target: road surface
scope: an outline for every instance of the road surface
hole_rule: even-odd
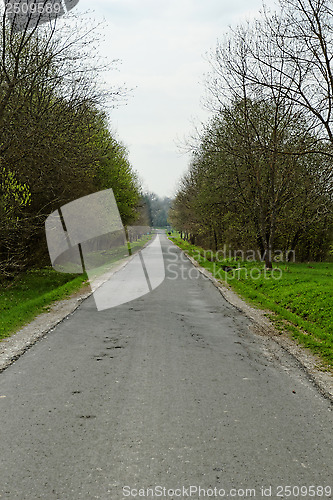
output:
[[[124,305],[98,312],[92,297],[83,302],[78,310],[0,375],[0,430],[1,436],[0,499],[68,499],[177,498],[220,498],[332,498],[328,486],[333,487],[333,416],[331,403],[320,394],[294,359],[278,347],[269,349],[263,339],[251,333],[251,322],[224,299],[210,281],[199,273],[177,248],[160,234],[165,261],[166,280],[151,293]]]

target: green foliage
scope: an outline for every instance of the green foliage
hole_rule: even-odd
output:
[[[31,204],[31,190],[27,184],[19,182],[13,172],[2,165],[0,168],[0,260],[0,283],[3,278],[9,276],[20,269],[20,265],[17,261],[24,262],[24,233],[22,230],[26,220],[26,212]],[[17,260],[14,256],[18,256]]]
[[[87,278],[84,274],[80,276],[58,273],[49,268],[38,270],[32,270],[22,275],[9,286],[5,285],[0,286],[0,339],[5,338],[30,321],[37,315],[42,312],[53,302],[64,298],[81,288]]]
[[[15,177],[14,173],[2,166],[1,172],[0,183],[0,191],[2,194],[1,198],[2,204],[2,209],[5,215],[12,213],[14,207],[23,208],[31,204],[31,193],[29,188],[27,184],[23,184],[19,183]]]
[[[0,70],[0,126],[1,141],[0,150],[2,161],[0,169],[0,280],[9,279],[32,266],[40,267],[49,263],[44,230],[44,223],[49,214],[69,202],[102,189],[113,189],[124,225],[136,220],[140,199],[140,186],[136,175],[129,162],[126,148],[109,132],[109,124],[99,105],[100,97],[95,74],[93,80],[88,76],[91,70],[86,60],[88,43],[83,33],[73,33],[63,39],[57,25],[54,30],[50,27],[26,33],[12,33],[6,24],[0,46],[2,64]]]
[[[122,220],[124,225],[128,225],[135,221],[137,217],[137,209],[140,199],[140,188],[138,179],[136,174],[133,170],[128,158],[128,153],[126,147],[112,136],[108,129],[104,126],[100,131],[100,138],[99,147],[102,155],[98,163],[95,176],[97,189],[105,189],[112,188],[115,196]]]

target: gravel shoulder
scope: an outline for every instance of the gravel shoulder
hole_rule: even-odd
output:
[[[91,291],[89,286],[85,286],[69,298],[56,302],[50,306],[48,311],[37,316],[33,321],[22,328],[10,337],[3,339],[0,343],[0,373],[14,362],[49,332],[73,313],[85,299],[91,295]]]

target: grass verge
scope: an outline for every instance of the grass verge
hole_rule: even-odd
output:
[[[50,268],[38,269],[28,271],[10,284],[6,286],[0,286],[0,339],[7,337],[32,320],[39,314],[45,311],[54,302],[68,297],[75,292],[79,290],[87,279],[87,275],[72,275],[59,273]]]
[[[169,238],[178,246],[198,261],[200,265],[208,270],[220,281],[229,285],[246,300],[252,304],[272,312],[270,317],[280,331],[287,329],[297,341],[321,357],[328,370],[333,368],[333,263],[276,263],[274,271],[266,271],[262,262],[251,262],[236,260],[231,258],[221,259],[215,253],[190,244],[182,240],[177,235],[173,235]],[[224,270],[225,266],[233,269],[228,271]]]

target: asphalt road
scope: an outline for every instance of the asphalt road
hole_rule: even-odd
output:
[[[322,492],[321,487],[333,486],[333,416],[331,403],[323,398],[293,358],[277,347],[273,348],[250,330],[250,321],[224,299],[210,281],[198,273],[182,253],[161,236],[166,268],[166,280],[151,293],[124,305],[98,313],[92,297],[83,302],[78,310],[0,375],[0,499],[53,499],[192,498],[223,498],[249,498],[300,498],[332,498],[327,489]],[[129,491],[157,486],[177,491],[142,491]],[[301,496],[289,495],[289,486],[299,487]]]

